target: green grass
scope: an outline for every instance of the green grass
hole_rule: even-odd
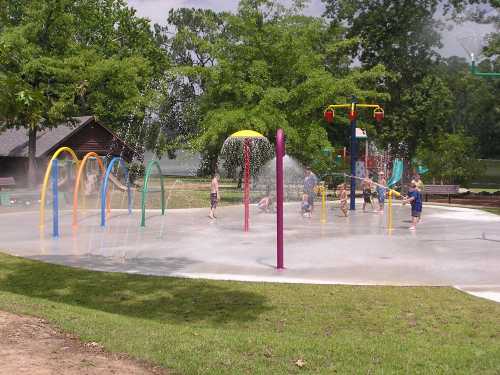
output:
[[[431,374],[500,374],[500,304],[472,297],[450,288],[325,286],[207,281],[94,272],[41,263],[0,254],[0,309],[43,317],[63,329],[79,336],[84,340],[101,342],[108,350],[128,353],[134,357],[154,362],[181,374],[395,374],[408,373]],[[294,364],[300,358],[307,364],[301,369]]]
[[[500,215],[500,208],[482,208],[482,210],[492,213],[499,215]]]
[[[474,193],[479,193],[485,191],[490,193],[494,193],[500,190],[499,188],[470,188],[469,190]]]

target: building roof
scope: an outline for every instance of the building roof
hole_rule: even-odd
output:
[[[95,121],[93,116],[74,117],[72,122],[63,123],[51,129],[46,129],[37,132],[36,155],[37,158],[47,155],[52,150],[61,144],[88,124]],[[28,157],[28,134],[26,128],[18,129],[7,129],[0,133],[0,156],[5,157]],[[117,139],[120,138],[106,127],[101,124],[100,125]]]

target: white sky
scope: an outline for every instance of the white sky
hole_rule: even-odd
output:
[[[149,18],[152,22],[162,24],[166,23],[168,12],[171,8],[191,7],[198,8],[210,8],[218,11],[223,10],[235,10],[237,6],[238,0],[127,0],[129,5],[137,10],[140,16]],[[442,55],[447,56],[458,55],[456,56],[467,57],[457,39],[458,38],[470,36],[471,34],[480,35],[493,31],[492,25],[481,25],[468,22],[462,25],[456,26],[450,31],[443,32],[443,49],[440,51]],[[321,0],[311,0],[308,8],[305,13],[309,15],[321,15],[324,9]]]

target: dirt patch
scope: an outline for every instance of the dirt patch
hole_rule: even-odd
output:
[[[42,319],[11,314],[0,311],[0,374],[34,375],[63,374],[71,375],[120,374],[142,375],[147,374],[168,374],[165,370],[150,366],[144,363],[133,361],[124,355],[106,353],[98,343],[89,343],[85,344],[73,337],[62,333],[54,329]]]

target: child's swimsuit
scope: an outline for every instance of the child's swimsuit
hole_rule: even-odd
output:
[[[217,204],[217,193],[211,193],[210,196],[211,203],[211,207],[212,209],[216,208]]]
[[[367,203],[371,203],[371,189],[369,188],[364,188],[363,190],[363,194],[364,202]]]

